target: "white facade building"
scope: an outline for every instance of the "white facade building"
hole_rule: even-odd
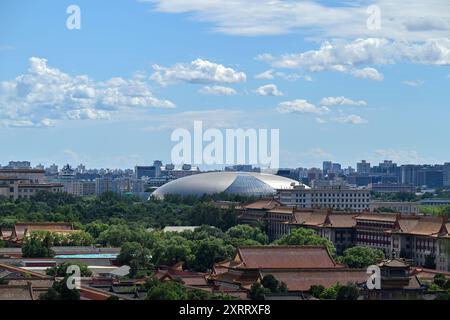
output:
[[[278,199],[283,205],[298,208],[329,208],[341,210],[360,212],[369,210],[370,200],[370,190],[366,189],[353,188],[340,186],[336,187],[315,188],[310,189],[301,186],[291,189],[277,189]]]

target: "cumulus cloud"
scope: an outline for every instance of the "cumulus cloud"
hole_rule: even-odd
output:
[[[207,95],[233,95],[237,94],[236,90],[232,88],[228,87],[215,85],[216,86],[206,86],[202,87],[199,91],[199,93]]]
[[[158,65],[152,65],[155,71],[151,77],[151,79],[163,85],[179,83],[205,83],[203,84],[212,83],[237,83],[246,81],[246,74],[220,64],[201,59],[197,59],[189,63],[178,63],[170,67],[165,67]]]
[[[193,19],[203,22],[210,22],[213,26],[213,31],[227,34],[244,36],[253,35],[268,35],[283,34],[295,32],[304,33],[318,37],[339,38],[364,37],[376,35],[382,37],[388,37],[392,39],[422,41],[430,38],[447,37],[450,31],[450,3],[446,0],[414,0],[406,1],[378,0],[370,1],[370,4],[378,6],[382,14],[382,27],[378,30],[367,29],[367,21],[370,16],[367,12],[368,1],[355,1],[350,4],[345,1],[329,4],[319,0],[302,1],[280,0],[236,0],[232,1],[210,0],[206,1],[192,0],[140,0],[153,3],[155,11],[173,14],[187,14]]]
[[[384,38],[362,38],[351,41],[339,40],[324,42],[319,49],[306,51],[301,53],[287,54],[276,57],[269,54],[258,55],[257,59],[268,63],[275,68],[301,68],[313,72],[317,72],[330,71],[335,72],[348,73],[356,77],[380,81],[384,78],[372,65],[380,65],[391,64],[401,62],[407,62],[417,64],[444,66],[450,66],[450,39],[445,38],[441,39],[433,39],[418,43],[402,41],[395,41]]]
[[[384,78],[383,74],[380,73],[377,69],[370,67],[364,67],[366,68],[352,70],[351,73],[354,77],[359,78],[368,79],[376,81],[382,81]]]
[[[29,61],[29,67],[28,71],[12,80],[0,82],[0,125],[14,127],[46,127],[55,125],[59,120],[90,120],[109,119],[113,113],[120,111],[129,111],[133,108],[141,108],[154,107],[171,108],[175,106],[171,101],[158,99],[153,94],[148,84],[138,75],[132,79],[114,78],[104,82],[95,82],[86,75],[72,76],[58,69],[49,66],[46,59],[33,57]]]
[[[280,91],[275,84],[270,84],[259,87],[255,92],[259,95],[264,96],[283,96],[283,92]]]
[[[297,100],[281,102],[278,106],[277,111],[280,113],[302,113],[307,114],[307,113],[320,115],[328,113],[330,110],[326,107],[318,107],[304,99],[297,99]]]
[[[340,97],[326,97],[322,99],[321,98],[320,104],[324,106],[334,106],[338,105],[343,106],[366,106],[367,102],[363,100],[358,100],[358,101],[347,98],[343,96],[338,96]]]
[[[270,69],[270,70],[265,71],[259,74],[255,75],[255,79],[262,80],[269,80],[274,79],[274,70]]]
[[[356,115],[346,115],[348,116],[343,116],[336,118],[335,119],[336,122],[344,124],[348,124],[357,125],[366,124],[368,121],[360,116]]]

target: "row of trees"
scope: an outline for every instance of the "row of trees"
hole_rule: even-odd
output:
[[[208,197],[198,198],[169,197],[163,201],[143,201],[134,197],[121,196],[113,193],[106,193],[98,197],[82,198],[63,193],[54,193],[40,192],[30,199],[19,199],[15,201],[7,199],[0,199],[0,227],[13,227],[15,223],[23,221],[36,222],[40,221],[51,222],[71,222],[78,228],[91,223],[102,223],[108,225],[116,224],[139,225],[145,228],[151,227],[156,228],[162,228],[169,225],[200,225],[205,224],[215,226],[221,229],[225,230],[237,224],[237,212],[233,209],[222,209],[210,204]],[[215,195],[211,200],[220,195]]]

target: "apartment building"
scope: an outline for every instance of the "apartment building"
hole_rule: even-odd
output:
[[[48,183],[45,177],[45,171],[36,169],[11,169],[0,169],[0,196],[13,200],[22,199],[28,199],[40,191],[55,192],[62,192],[63,187],[61,184],[53,183]]]

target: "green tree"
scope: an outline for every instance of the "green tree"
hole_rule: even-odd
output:
[[[26,258],[42,258],[53,257],[54,253],[51,248],[52,246],[52,240],[50,234],[45,235],[43,239],[37,234],[33,233],[26,237],[22,246],[22,256]]]
[[[337,295],[336,299],[339,300],[357,300],[359,296],[359,290],[357,286],[353,284],[348,284],[350,285],[342,286],[340,287],[337,293]]]
[[[188,295],[186,290],[180,283],[173,281],[161,282],[153,281],[148,284],[149,289],[146,296],[146,300],[188,300]]]
[[[325,289],[325,287],[321,285],[312,285],[309,290],[309,292],[312,296],[316,298],[320,298],[320,296]]]
[[[338,283],[333,286],[325,289],[320,295],[320,299],[332,300],[336,300],[338,295],[339,290],[341,287],[342,286]]]
[[[337,258],[338,262],[348,265],[351,268],[366,268],[371,265],[378,263],[386,258],[383,251],[379,249],[375,249],[365,246],[356,246],[358,247],[347,248],[343,253],[343,255]]]
[[[269,240],[267,235],[260,229],[259,228],[248,225],[236,225],[238,226],[231,227],[226,233],[230,238],[237,239],[253,240],[257,243],[262,244],[267,244]]]
[[[253,300],[264,300],[264,298],[265,294],[270,292],[270,290],[263,287],[259,282],[256,282],[252,284],[250,291],[250,298]]]
[[[226,245],[222,239],[214,238],[202,240],[193,244],[193,256],[194,258],[190,265],[194,270],[204,272],[212,268],[213,264],[231,258],[235,251],[234,247],[230,245]]]
[[[282,245],[319,245],[326,246],[331,255],[335,255],[336,250],[332,242],[327,239],[323,238],[316,234],[313,230],[304,228],[299,228],[294,230],[289,234],[284,236],[276,241],[275,240],[275,244]]]
[[[261,281],[261,285],[272,293],[280,293],[287,292],[287,288],[286,284],[277,280],[274,276],[269,274],[269,275],[264,276]]]
[[[62,280],[58,282],[56,280],[53,285],[46,293],[41,295],[40,298],[42,300],[80,300],[80,293],[78,289],[69,289],[67,285],[68,280],[68,276],[67,276]]]
[[[442,274],[436,274],[433,279],[433,283],[442,288],[445,286],[446,282],[446,277]]]
[[[83,277],[88,277],[92,276],[92,272],[89,270],[87,265],[83,263],[79,262],[64,262],[63,264],[52,267],[47,269],[46,274],[51,276],[58,277],[63,277],[67,276],[67,268],[70,266],[75,265],[79,267],[80,269],[80,275]]]

